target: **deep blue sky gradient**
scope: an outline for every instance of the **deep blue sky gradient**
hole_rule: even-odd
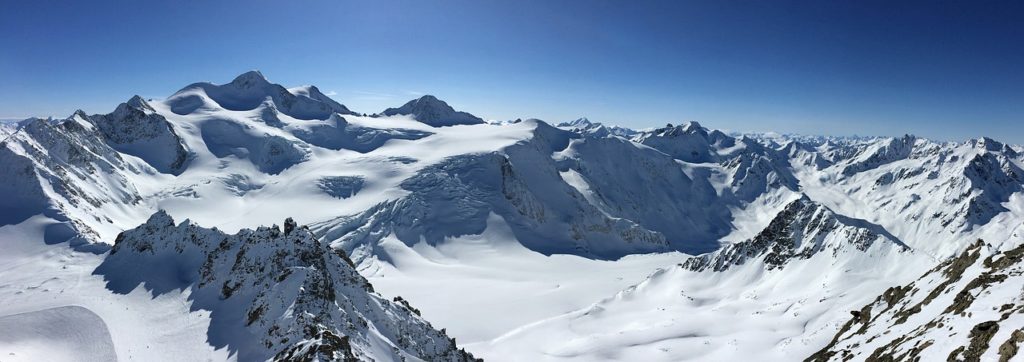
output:
[[[457,107],[488,119],[541,118],[555,123],[584,116],[596,121],[641,128],[696,119],[709,127],[740,131],[770,131],[841,135],[895,135],[910,133],[949,141],[984,135],[1024,144],[1024,2],[998,1],[533,1],[448,0],[440,1],[11,1],[0,6],[0,118],[67,115],[79,107],[90,113],[106,113],[134,94],[161,99],[189,83],[205,80],[223,84],[246,70],[259,69],[272,81],[288,86],[313,84],[356,111],[374,113],[429,92]]]

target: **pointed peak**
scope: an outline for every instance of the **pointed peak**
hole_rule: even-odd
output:
[[[269,84],[269,82],[261,72],[257,70],[252,70],[241,74],[232,80],[231,84],[245,88],[257,85]]]
[[[1012,157],[1017,155],[1017,152],[1013,148],[1006,144],[988,137],[982,137],[968,141],[973,147],[983,149],[990,152],[997,152],[1006,154]]]
[[[412,115],[416,120],[429,125],[437,127],[464,124],[480,124],[485,122],[482,119],[471,114],[464,112],[457,111],[448,104],[432,95],[426,95],[410,101],[398,108],[389,108],[380,113],[385,116],[404,115]]]
[[[330,101],[328,102],[336,103],[330,96],[321,91],[319,88],[313,85],[310,85],[301,87],[304,91],[305,95],[313,99],[321,101]]]
[[[326,97],[326,95],[322,92],[319,89],[319,88],[314,85],[309,85],[305,87],[309,88],[308,89],[310,94],[314,94]]]
[[[419,107],[423,107],[438,108],[446,110],[450,110],[454,111],[454,108],[452,107],[446,102],[437,98],[437,97],[428,94],[412,100],[406,103],[406,105],[413,105]]]
[[[324,93],[317,87],[313,85],[310,85],[297,88],[295,90],[301,89],[305,96],[316,101],[324,103],[330,108],[333,113],[348,115],[358,115],[358,114],[330,97],[330,95]],[[295,93],[291,90],[288,91]],[[336,93],[332,92],[330,93],[334,94]]]
[[[699,130],[703,128],[697,121],[690,121],[685,124],[681,125],[681,126],[685,132],[686,131]]]
[[[174,226],[174,220],[164,209],[160,209],[148,218],[145,224],[155,226],[161,226],[165,227],[170,226]]]
[[[577,119],[570,121],[559,123],[556,127],[577,128],[588,128],[593,125],[600,123],[593,123],[587,117],[582,117]]]
[[[978,147],[983,148],[990,151],[997,151],[1004,147],[1002,143],[991,138],[982,136],[981,138],[973,140],[975,145]]]
[[[234,80],[245,80],[249,79],[266,80],[265,76],[258,70],[251,70],[238,75]]]
[[[824,208],[824,206],[812,200],[804,193],[800,193],[798,197],[787,203],[782,212],[775,216],[775,218],[779,218],[783,216],[783,214],[789,213],[791,214],[805,209],[810,208],[816,209],[820,207]]]
[[[79,126],[87,130],[92,130],[93,126],[92,121],[86,113],[80,109],[78,109],[71,115],[62,121],[62,124],[74,124]]]
[[[290,217],[289,217],[285,219],[284,224],[284,234],[287,235],[291,234],[292,231],[297,227],[297,223]]]
[[[154,110],[145,99],[138,95],[135,95],[125,103],[128,106],[139,110],[146,111],[154,111]]]
[[[676,125],[669,123],[663,128],[656,129],[654,132],[662,136],[667,136],[672,137],[685,135],[698,134],[704,137],[708,137],[707,131],[698,123],[694,121],[692,121]]]
[[[912,143],[916,141],[918,137],[916,135],[910,134],[904,134],[903,136],[899,138],[900,141],[906,143]]]
[[[149,106],[146,102],[142,97],[138,95],[135,95],[127,101],[127,104],[136,107],[140,107]]]

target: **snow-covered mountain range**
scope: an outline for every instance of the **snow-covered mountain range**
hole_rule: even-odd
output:
[[[930,356],[1012,358],[1024,332],[1016,314],[1024,297],[1014,268],[1024,237],[1024,149],[987,138],[943,143],[911,136],[850,138],[724,133],[693,122],[639,130],[603,125],[584,118],[554,125],[535,119],[488,123],[430,95],[372,115],[355,112],[311,86],[284,88],[252,70],[225,84],[195,83],[160,101],[133,97],[107,114],[76,112],[65,119],[29,119],[0,127],[0,237],[12,246],[0,260],[0,323],[66,315],[110,345],[95,352],[124,359],[165,360],[170,349],[197,359],[532,360],[729,360],[756,354],[767,360],[831,359]],[[0,332],[0,347],[31,357],[30,342],[11,342]],[[49,340],[40,343],[75,345],[80,341]],[[136,334],[143,325],[162,332]],[[945,351],[954,339],[963,349]]]

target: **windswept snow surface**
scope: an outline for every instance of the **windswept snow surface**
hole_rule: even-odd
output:
[[[478,357],[501,361],[566,360],[727,360],[758,355],[763,360],[800,360],[825,347],[854,311],[893,285],[908,283],[981,238],[1000,251],[1016,245],[1024,229],[1024,149],[986,138],[957,143],[932,141],[911,136],[851,138],[728,134],[692,122],[637,131],[582,119],[553,126],[537,119],[489,123],[429,96],[369,117],[353,111],[311,86],[285,88],[253,70],[225,84],[193,83],[164,100],[130,99],[107,114],[76,113],[66,119],[30,119],[0,126],[0,237],[6,250],[0,257],[0,320],[26,322],[65,318],[78,328],[61,335],[27,331],[0,342],[18,356],[39,352],[34,343],[50,337],[54,355],[76,347],[81,335],[108,337],[119,360],[223,360],[239,357],[207,340],[211,316],[191,298],[191,287],[154,295],[141,288],[114,294],[93,271],[105,260],[119,234],[142,224],[161,208],[174,218],[229,234],[279,223],[289,217],[309,227],[319,241],[351,257],[357,270],[387,299],[399,298]],[[361,346],[369,359],[395,357],[379,343]],[[210,240],[199,240],[195,250],[209,251]]]
[[[66,306],[0,317],[0,352],[5,352],[4,361],[113,361],[117,359],[109,332],[103,320],[89,309],[77,306]]]
[[[383,247],[392,259],[392,263],[376,261],[363,264],[362,271],[383,295],[401,295],[422,310],[424,317],[448,329],[450,333],[471,350],[523,325],[575,310],[640,280],[656,268],[683,260],[684,254],[671,253],[628,256],[616,261],[594,260],[572,255],[542,255],[527,249],[517,242],[507,224],[498,216],[491,214],[483,234],[455,237],[433,246],[422,243],[410,247],[392,237],[386,238]],[[502,355],[490,354],[487,358],[503,359]]]
[[[59,222],[37,215],[19,224],[0,227],[0,238],[3,242],[4,252],[0,254],[0,355],[3,360],[24,360],[109,361],[111,355],[122,361],[194,360],[229,360],[229,355],[225,349],[216,350],[207,343],[207,331],[209,327],[209,311],[190,311],[187,293],[168,293],[156,297],[141,288],[122,295],[108,290],[102,277],[91,274],[103,260],[103,254],[76,251],[63,244],[48,245],[42,242],[46,228]]]

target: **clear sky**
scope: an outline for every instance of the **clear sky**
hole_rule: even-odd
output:
[[[636,128],[696,120],[709,127],[739,131],[768,131],[842,135],[895,135],[911,133],[938,139],[958,140],[985,135],[1013,143],[1024,143],[1024,2],[1016,1],[599,1],[493,1],[489,0],[389,1],[87,1],[5,0],[0,11],[0,118],[67,115],[79,107],[90,113],[106,113],[135,94],[159,99],[194,81],[227,82],[245,70],[260,69],[271,81],[288,86],[314,84],[354,110],[371,114],[427,93],[487,119],[537,118],[558,122],[585,116],[593,120]]]

